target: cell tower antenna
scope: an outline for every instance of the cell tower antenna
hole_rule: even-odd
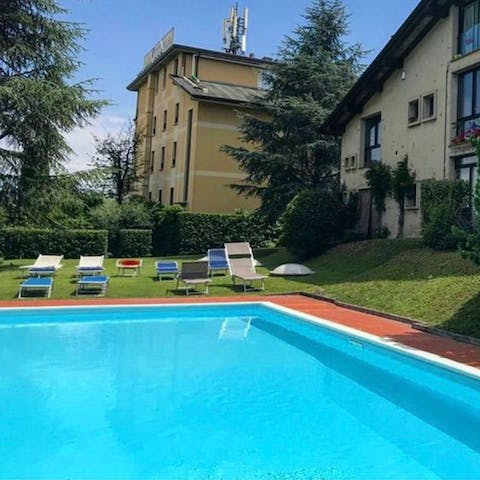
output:
[[[240,16],[238,2],[230,9],[229,17],[224,20],[223,33],[223,38],[224,48],[226,52],[235,55],[245,55],[247,47],[248,12],[248,8],[244,8],[243,16]]]

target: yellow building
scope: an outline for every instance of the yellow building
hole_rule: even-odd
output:
[[[136,129],[144,135],[139,164],[142,184],[139,188],[144,197],[167,205],[178,204],[193,212],[233,213],[237,209],[252,210],[258,207],[258,199],[239,196],[229,185],[241,182],[246,178],[234,160],[220,150],[223,145],[241,146],[239,127],[239,113],[247,111],[261,114],[259,103],[265,93],[262,89],[262,72],[272,61],[173,44],[165,48],[160,44],[160,52],[150,51],[145,60],[145,67],[127,88],[137,93]]]

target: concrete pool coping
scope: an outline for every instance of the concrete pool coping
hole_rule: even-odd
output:
[[[333,328],[337,327],[341,331],[354,336],[363,333],[366,340],[380,343],[444,366],[451,369],[461,370],[468,374],[478,378],[480,374],[480,346],[460,342],[450,338],[419,330],[414,325],[373,314],[359,311],[340,306],[328,301],[315,299],[300,295],[281,295],[275,296],[249,295],[246,296],[178,298],[153,298],[121,299],[103,298],[71,300],[22,300],[0,301],[0,309],[21,308],[98,306],[157,305],[205,304],[212,303],[220,304],[239,303],[265,303],[288,310],[294,314],[303,314],[303,318]]]

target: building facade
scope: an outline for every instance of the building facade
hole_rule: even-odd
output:
[[[233,159],[220,150],[223,145],[240,146],[240,113],[245,112],[263,115],[259,105],[265,92],[262,88],[262,74],[271,61],[172,44],[152,60],[150,54],[146,66],[127,88],[137,93],[136,130],[144,137],[138,163],[141,195],[148,199],[160,202],[165,205],[177,204],[192,212],[232,213],[238,209],[250,211],[258,206],[258,200],[238,195],[229,185],[243,182],[245,176]]]
[[[416,8],[334,111],[327,124],[331,131],[341,135],[341,178],[349,192],[358,192],[360,209],[359,230],[366,235],[371,235],[380,227],[388,228],[392,236],[397,235],[399,208],[393,199],[388,199],[381,226],[372,207],[372,197],[365,178],[365,172],[373,162],[383,162],[395,169],[398,162],[406,158],[409,166],[416,176],[416,183],[405,200],[405,236],[419,236],[421,229],[421,183],[431,179],[463,179],[473,187],[477,177],[477,159],[470,145],[464,141],[463,132],[480,125],[480,1],[422,0]]]

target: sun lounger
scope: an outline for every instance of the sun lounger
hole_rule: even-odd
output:
[[[253,252],[249,243],[247,242],[236,242],[232,243],[225,243],[225,248],[226,256],[231,258],[232,257],[238,257],[240,258],[245,257],[249,257],[253,258]]]
[[[76,268],[76,272],[77,278],[92,275],[98,275],[102,273],[104,269],[103,267],[104,259],[104,255],[100,256],[81,256],[78,264]]]
[[[88,275],[80,278],[77,283],[76,295],[85,294],[95,294],[98,296],[104,296],[106,292],[108,286],[109,278],[108,276],[96,276]]]
[[[26,270],[30,276],[40,277],[45,276],[50,276],[55,274],[58,269],[62,267],[61,263],[63,259],[63,255],[44,255],[40,254],[36,260],[34,264],[20,267],[21,268]]]
[[[155,265],[156,265],[156,270],[159,280],[162,280],[164,276],[175,277],[179,274],[178,262],[166,260],[167,261],[157,261]]]
[[[265,290],[265,280],[267,276],[260,274],[256,272],[252,257],[246,257],[244,258],[228,258],[229,265],[229,269],[233,284],[235,285],[237,279],[242,281],[244,292],[246,292],[248,287],[253,288],[253,281],[260,281],[260,290]]]
[[[38,292],[43,293],[48,298],[50,298],[53,286],[53,278],[36,278],[32,277],[23,281],[20,285],[19,291],[18,298],[25,298],[25,292],[31,292],[33,293]]]
[[[215,273],[220,271],[226,273],[228,270],[228,261],[227,261],[225,249],[209,249],[207,253],[209,274],[210,276]]]
[[[194,261],[192,262],[183,262],[181,266],[181,270],[177,277],[177,289],[178,291],[180,282],[185,283],[186,290],[186,294],[189,295],[191,289],[195,289],[195,285],[204,285],[205,287],[204,293],[208,295],[208,284],[212,281],[208,276],[208,262],[202,262]]]
[[[118,259],[116,263],[117,270],[117,274],[120,274],[126,276],[134,276],[138,275],[143,264],[143,259]]]

